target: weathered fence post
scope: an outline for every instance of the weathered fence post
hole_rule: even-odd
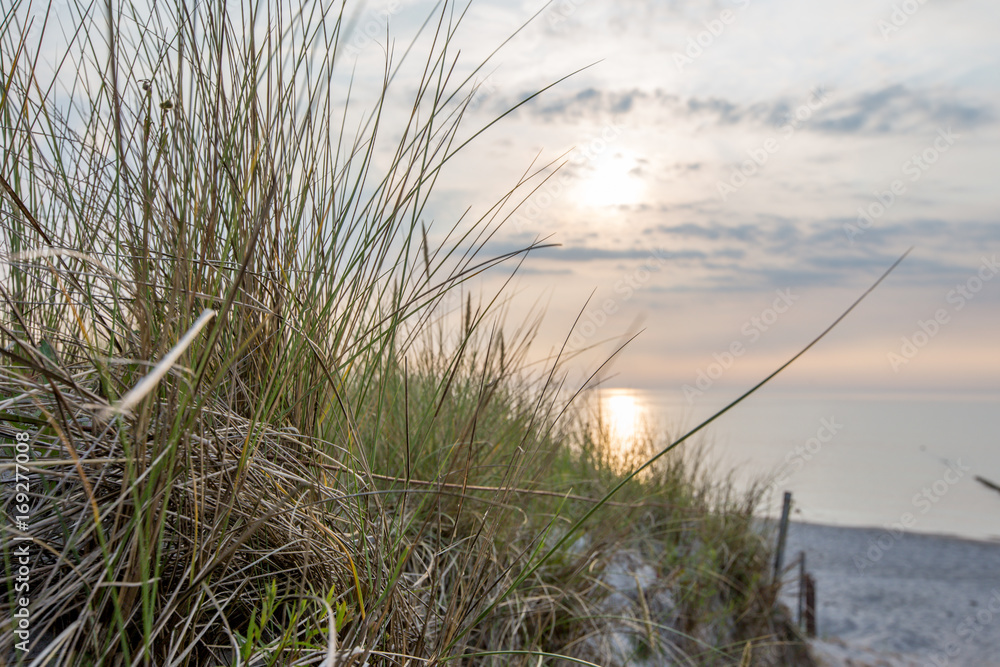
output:
[[[817,629],[816,624],[816,609],[815,611],[816,599],[815,582],[812,576],[807,573],[804,580],[805,586],[805,614],[806,636],[815,638]]]
[[[799,576],[797,589],[798,607],[797,621],[800,628],[803,626],[805,594],[805,582],[806,572],[805,568],[806,556],[805,551],[800,551],[799,558]]]
[[[781,518],[779,526],[779,531],[777,549],[775,557],[774,570],[774,582],[780,581],[784,558],[784,552],[787,534],[792,494],[787,491],[784,494]]]

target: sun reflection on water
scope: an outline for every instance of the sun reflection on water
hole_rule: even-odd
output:
[[[608,449],[605,453],[611,463],[617,467],[628,468],[646,453],[641,448],[651,422],[650,406],[638,392],[628,389],[611,389],[602,391],[598,403],[600,413],[595,420],[595,435],[597,442],[607,444]]]

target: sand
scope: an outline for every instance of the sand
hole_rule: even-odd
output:
[[[825,665],[950,666],[1000,667],[1000,542],[976,541],[944,536],[915,534],[897,530],[839,527],[800,523],[790,524],[785,560],[788,565],[804,550],[808,569],[816,580],[818,640],[813,647],[816,655]],[[783,598],[794,614],[796,609],[797,574],[788,573]]]

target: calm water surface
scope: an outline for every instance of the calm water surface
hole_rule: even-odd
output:
[[[764,512],[777,515],[784,490],[793,492],[797,519],[837,525],[885,527],[902,524],[910,531],[1000,539],[1000,495],[974,480],[977,475],[1000,484],[1000,395],[862,395],[774,392],[764,389],[714,422],[702,439],[711,444],[712,463],[724,470],[735,469],[739,485],[768,476],[773,480]],[[632,432],[648,419],[676,437],[698,423],[724,404],[697,403],[690,406],[679,392],[603,388],[598,396],[616,438],[626,447]]]

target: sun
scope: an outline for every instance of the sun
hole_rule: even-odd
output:
[[[603,155],[584,165],[582,177],[576,187],[576,199],[583,207],[598,208],[634,205],[640,202],[644,193],[644,185],[637,173],[637,161],[631,156],[618,153],[613,155]]]

